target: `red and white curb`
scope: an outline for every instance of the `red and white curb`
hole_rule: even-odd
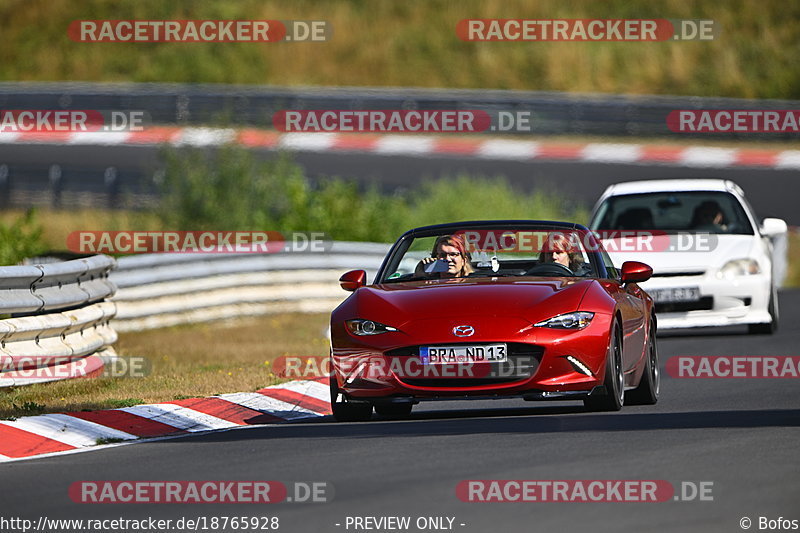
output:
[[[121,442],[248,426],[324,416],[331,414],[328,379],[295,381],[251,392],[233,393],[204,398],[195,398],[116,409],[40,415],[0,421],[0,463],[39,456],[73,452],[95,447],[110,442]]]
[[[596,143],[567,143],[474,138],[379,134],[305,133],[283,133],[265,130],[245,129],[155,127],[139,132],[0,132],[0,144],[39,144],[114,146],[112,145],[154,145],[166,143],[178,146],[211,146],[234,143],[249,147],[315,152],[351,152],[381,155],[426,156],[455,156],[488,159],[533,161],[573,161],[626,164],[659,164],[684,167],[707,168],[748,167],[778,169],[800,169],[800,150],[746,149],[696,146],[686,147],[670,145]]]

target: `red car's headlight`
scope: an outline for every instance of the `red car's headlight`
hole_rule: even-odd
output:
[[[345,320],[346,327],[352,334],[360,336],[373,335],[389,332],[399,331],[396,328],[369,320],[359,319]]]
[[[581,329],[587,327],[590,323],[595,313],[587,312],[574,312],[572,313],[562,314],[534,324],[537,327],[544,327],[558,329]]]

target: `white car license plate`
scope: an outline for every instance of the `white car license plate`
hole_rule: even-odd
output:
[[[420,356],[422,363],[426,365],[433,364],[478,363],[508,362],[507,344],[490,344],[488,345],[472,345],[420,347]]]
[[[700,300],[700,292],[698,287],[674,287],[676,288],[656,289],[649,290],[648,292],[656,303],[687,302],[696,301]]]

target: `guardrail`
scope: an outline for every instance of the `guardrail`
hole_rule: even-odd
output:
[[[323,253],[229,254],[151,254],[121,258],[110,278],[119,289],[113,299],[117,306],[114,328],[119,331],[141,330],[190,323],[278,312],[329,312],[346,297],[337,280],[345,270],[365,269],[370,277],[374,276],[388,250],[390,245],[369,243],[334,242],[330,251]]]
[[[271,127],[274,112],[287,109],[479,109],[487,111],[531,111],[531,134],[566,134],[616,136],[673,136],[666,126],[666,118],[670,111],[682,109],[799,109],[800,102],[787,100],[756,100],[725,98],[614,95],[524,91],[444,89],[340,87],[301,88],[196,84],[162,84],[58,83],[4,82],[0,85],[0,107],[7,109],[53,109],[142,110],[149,113],[153,122],[163,124],[227,124]],[[767,133],[761,135],[768,139],[795,138],[796,134]],[[729,139],[742,135],[750,139],[760,134],[735,132],[717,135]],[[682,133],[680,137],[694,136],[708,139],[715,135]]]
[[[8,317],[0,319],[0,387],[14,386],[88,376],[101,372],[105,362],[116,356],[112,346],[118,336],[109,324],[116,311],[115,303],[104,301],[115,293],[115,288],[108,278],[108,274],[115,265],[115,259],[100,255],[59,263],[0,267],[0,314]]]

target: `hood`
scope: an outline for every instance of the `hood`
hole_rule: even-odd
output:
[[[380,321],[385,320],[394,325],[401,326],[411,320],[416,320],[481,317],[514,317],[537,321],[558,314],[577,310],[583,296],[593,280],[561,278],[544,280],[540,278],[473,278],[387,284],[364,287],[357,291],[357,311],[359,315]]]
[[[620,239],[603,239],[603,244],[616,267],[620,267],[626,261],[639,261],[647,264],[653,268],[655,274],[675,272],[704,272],[710,269],[719,269],[730,260],[753,257],[753,248],[759,237],[750,235],[671,235],[656,238],[652,247],[654,251],[649,251],[644,247],[636,251],[627,251],[635,247],[629,240],[627,245]],[[688,239],[697,239],[698,237],[708,239],[707,241],[697,241],[690,243]],[[689,249],[681,252],[679,248]]]

